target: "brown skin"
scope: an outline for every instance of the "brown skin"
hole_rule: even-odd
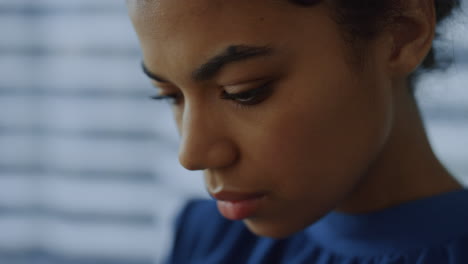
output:
[[[402,26],[389,29],[383,32],[366,47],[366,66],[360,70],[350,62],[354,53],[343,39],[343,33],[331,17],[331,10],[325,3],[311,8],[300,8],[283,1],[240,0],[236,1],[196,0],[128,0],[129,13],[140,40],[145,64],[150,71],[164,78],[168,83],[154,83],[163,94],[180,93],[184,98],[172,108],[181,135],[180,162],[188,170],[204,170],[208,192],[223,190],[246,192],[262,192],[268,194],[260,209],[251,217],[243,220],[249,229],[260,236],[284,237],[305,228],[333,209],[353,213],[371,212],[404,202],[462,188],[437,160],[430,147],[415,102],[407,91],[406,78],[421,62],[431,47],[434,31],[434,7],[428,1],[409,0]],[[211,57],[233,44],[261,46],[267,45],[274,50],[272,55],[226,65],[213,79],[201,81],[192,80],[192,71]],[[255,106],[239,107],[238,102],[221,99],[219,94],[224,90],[232,94],[253,89],[269,81],[273,81],[273,90],[270,96]]]

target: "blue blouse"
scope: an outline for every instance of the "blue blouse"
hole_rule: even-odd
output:
[[[328,264],[468,264],[468,190],[458,190],[419,200],[413,201],[377,212],[366,214],[347,214],[333,211],[305,229],[285,239],[274,239],[257,236],[250,232],[241,221],[231,221],[224,218],[218,213],[215,202],[197,200],[189,202],[178,218],[174,246],[166,263],[173,264],[270,264],[280,263],[295,264],[303,263]]]

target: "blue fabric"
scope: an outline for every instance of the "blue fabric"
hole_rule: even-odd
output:
[[[189,202],[178,218],[174,247],[167,263],[174,264],[271,264],[278,263],[297,264],[302,263],[327,264],[468,264],[468,190],[460,190],[410,202],[374,213],[364,214],[350,214],[331,212],[313,225],[287,238],[279,240],[256,236],[249,231],[241,221],[232,221],[224,219],[218,212],[214,201],[204,201],[198,200]]]

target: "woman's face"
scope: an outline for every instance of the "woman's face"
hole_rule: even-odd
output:
[[[153,75],[154,82],[162,95],[180,94],[172,110],[181,135],[180,162],[188,170],[203,170],[207,189],[213,195],[221,199],[234,200],[258,195],[263,197],[252,207],[248,203],[238,207],[232,202],[220,207],[225,217],[243,220],[251,231],[259,235],[274,237],[283,237],[304,228],[344,202],[366,174],[366,170],[386,143],[392,122],[392,106],[390,90],[382,61],[385,54],[377,42],[370,44],[366,51],[366,67],[359,70],[350,62],[354,52],[347,46],[337,25],[331,18],[329,8],[324,4],[306,8],[296,6],[285,1],[240,0],[236,1],[206,0],[129,0],[129,12],[140,40],[146,69]],[[242,93],[238,97],[226,95]]]

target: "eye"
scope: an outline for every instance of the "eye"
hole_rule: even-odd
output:
[[[258,104],[262,102],[270,96],[272,92],[272,81],[265,83],[259,87],[243,92],[231,94],[224,91],[221,96],[222,99],[229,100],[233,101],[240,105],[245,106],[252,106]]]
[[[161,101],[165,101],[172,105],[178,105],[180,104],[182,99],[182,95],[179,93],[173,93],[175,94],[161,95],[152,96],[150,97],[152,100]]]

